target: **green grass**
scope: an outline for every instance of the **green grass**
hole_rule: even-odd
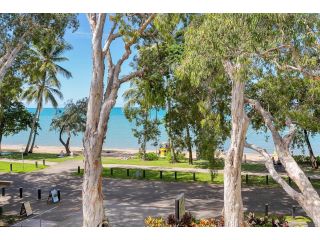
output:
[[[40,164],[39,164],[37,169],[35,165],[36,164],[24,164],[24,166],[23,167],[23,163],[12,163],[12,168],[14,173],[25,173],[41,169],[45,168],[46,167]],[[10,172],[10,162],[0,162],[0,172]]]
[[[221,170],[224,168],[224,164],[223,160],[219,159],[213,162],[211,162],[207,160],[194,160],[194,164],[190,165],[186,159],[182,160],[181,161],[180,159],[178,163],[170,163],[167,159],[163,158],[159,158],[158,160],[148,161],[144,161],[138,158],[134,158],[126,160],[124,160],[117,158],[103,157],[102,159],[102,163],[105,164],[122,164],[126,165],[149,166],[168,167],[170,168],[174,167],[185,168],[193,168],[210,169]],[[262,172],[266,171],[266,167],[262,164],[244,163],[242,165],[242,171]]]
[[[111,176],[111,168],[103,168],[103,177],[113,178],[118,179],[133,179],[146,180],[155,181],[153,180],[172,182],[178,181],[179,182],[194,182],[192,173],[181,172],[177,172],[177,179],[175,179],[174,171],[162,171],[162,180],[160,177],[160,171],[150,170],[145,170],[145,178],[143,178],[143,173],[142,169],[138,175],[139,170],[135,169],[129,169],[129,176],[127,176],[127,169],[113,168],[113,172]],[[248,176],[248,180],[246,183],[246,177],[244,174],[242,177],[242,183],[243,187],[250,186],[254,187],[273,188],[280,187],[269,175],[268,179],[268,184],[266,184],[266,176]],[[223,174],[197,173],[195,174],[196,182],[202,183],[223,184]],[[320,188],[320,180],[311,180],[311,182],[315,188]],[[83,175],[83,170],[79,173],[81,174],[75,173],[75,175]],[[291,185],[296,188],[295,184],[291,181]],[[284,178],[287,182],[288,182],[288,178]]]
[[[59,154],[45,153],[29,153],[29,154],[24,156],[23,158],[26,160],[38,160],[42,161],[44,158],[46,161],[53,162],[63,162],[67,160],[73,159],[74,160],[82,160],[83,158],[83,156],[82,155],[71,157],[61,157],[63,158],[56,156]],[[10,159],[21,160],[22,158],[22,154],[19,152],[13,152],[13,153],[8,155],[0,156],[0,160],[2,158]]]

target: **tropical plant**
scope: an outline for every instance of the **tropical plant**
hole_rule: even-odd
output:
[[[72,74],[58,63],[69,60],[63,56],[64,52],[71,49],[70,45],[60,41],[56,41],[53,36],[47,36],[40,40],[34,42],[32,47],[29,52],[30,59],[24,68],[24,73],[29,77],[28,82],[28,86],[21,97],[26,99],[27,103],[34,101],[37,105],[36,110],[28,140],[24,153],[26,154],[32,152],[35,140],[37,130],[36,128],[36,124],[39,120],[40,114],[42,110],[44,103],[50,103],[55,108],[59,107],[56,98],[57,97],[62,100],[63,96],[60,90],[61,86],[60,81],[58,78],[58,74],[62,75],[66,78],[71,78]]]
[[[52,119],[51,126],[50,130],[55,130],[59,131],[59,140],[65,148],[67,156],[69,156],[71,152],[70,149],[70,145],[71,133],[75,136],[80,132],[84,132],[85,130],[87,103],[88,102],[87,97],[83,99],[79,100],[74,104],[72,100],[68,102],[64,108],[63,112],[59,114],[59,115]],[[63,140],[62,135],[64,134],[68,135],[66,141]]]

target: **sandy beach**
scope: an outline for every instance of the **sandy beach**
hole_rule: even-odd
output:
[[[135,154],[139,151],[138,149],[126,148],[110,148],[106,149],[103,149],[102,154],[103,156],[114,157],[129,157]],[[58,154],[62,151],[66,152],[63,146],[36,146],[33,152],[36,153],[51,153]],[[255,162],[260,163],[265,161],[263,159],[259,154],[255,153],[248,153],[248,152],[244,154],[245,156],[246,161],[251,162]],[[12,151],[17,152],[21,152],[21,149],[24,149],[25,145],[3,145],[2,147],[2,151],[4,152],[8,152]],[[77,154],[78,154],[82,153],[83,149],[82,147],[70,147],[71,151]],[[221,157],[224,158],[226,154],[222,154]],[[150,150],[147,152],[151,152],[155,150]],[[195,157],[195,153],[193,153],[194,155]]]

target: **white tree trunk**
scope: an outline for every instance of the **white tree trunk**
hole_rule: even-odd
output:
[[[0,83],[8,71],[8,70],[12,65],[17,56],[21,49],[22,49],[23,45],[24,38],[21,38],[17,45],[11,50],[5,54],[5,55],[0,58]]]
[[[231,108],[232,124],[231,141],[224,168],[224,221],[226,227],[237,227],[243,225],[243,205],[241,193],[241,165],[243,154],[246,133],[248,126],[248,119],[244,111],[244,96],[245,82],[241,81],[235,77],[236,68],[229,62],[225,62],[225,68],[229,76],[232,80],[232,104]]]
[[[246,99],[246,102],[250,104],[263,118],[267,127],[268,127],[272,134],[273,139],[277,154],[289,177],[295,182],[299,189],[300,193],[297,192],[288,185],[284,181],[276,172],[273,167],[273,163],[270,157],[265,150],[257,147],[251,144],[247,144],[247,146],[259,152],[266,160],[266,166],[270,174],[283,188],[287,192],[289,196],[296,200],[314,222],[316,226],[320,226],[320,199],[318,194],[304,173],[291,155],[289,150],[289,146],[292,140],[296,130],[294,125],[288,120],[287,124],[290,128],[289,132],[286,136],[282,137],[280,135],[273,124],[271,114],[263,108],[258,101],[250,99]]]
[[[114,33],[117,26],[118,22],[115,22],[110,31],[103,49],[102,45],[103,29],[105,24],[106,14],[88,14],[88,19],[92,33],[92,47],[93,69],[88,106],[86,128],[84,136],[84,163],[83,200],[83,226],[88,226],[93,227],[106,225],[106,222],[103,204],[102,179],[102,171],[101,154],[104,138],[105,140],[110,113],[116,102],[118,91],[121,84],[134,78],[141,75],[141,71],[134,72],[119,79],[122,63],[128,59],[131,53],[130,47],[137,42],[138,34],[142,34],[151,21],[154,19],[155,15],[151,14],[144,23],[142,23],[135,36],[125,43],[125,52],[115,65],[111,56],[110,45],[112,41],[121,36],[121,33]],[[108,64],[108,79],[106,89],[104,93],[104,80],[105,72],[104,59],[106,59]]]

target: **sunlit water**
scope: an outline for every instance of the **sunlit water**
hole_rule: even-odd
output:
[[[137,139],[133,136],[131,128],[135,125],[127,120],[125,116],[122,108],[114,108],[111,112],[107,135],[104,145],[104,148],[126,148],[135,149],[139,148],[137,141]],[[58,146],[60,145],[58,132],[50,130],[51,119],[57,114],[57,111],[63,111],[63,109],[56,110],[52,108],[46,108],[41,112],[40,121],[41,130],[40,130],[36,140],[36,145],[53,146]],[[273,142],[269,133],[258,133],[249,128],[247,135],[247,141],[266,149],[271,153],[274,151]],[[17,145],[26,144],[29,132],[25,131],[13,136],[4,137],[3,144],[12,144]],[[319,144],[320,142],[320,135],[311,138],[311,143],[316,154],[320,154]],[[72,136],[70,145],[80,147],[82,146],[82,139],[83,135],[81,133],[77,136]],[[167,141],[167,135],[163,125],[160,127],[161,135],[158,142],[163,142]],[[159,119],[163,117],[165,113],[163,110],[157,113]],[[229,145],[229,141],[228,139],[224,145],[224,149],[227,149]],[[155,147],[149,144],[148,149],[154,149]],[[30,107],[29,112],[35,112],[35,109],[31,108]],[[155,117],[155,112],[153,112],[151,117]],[[266,140],[266,136],[270,136],[268,140]],[[297,154],[301,150],[295,150]]]

